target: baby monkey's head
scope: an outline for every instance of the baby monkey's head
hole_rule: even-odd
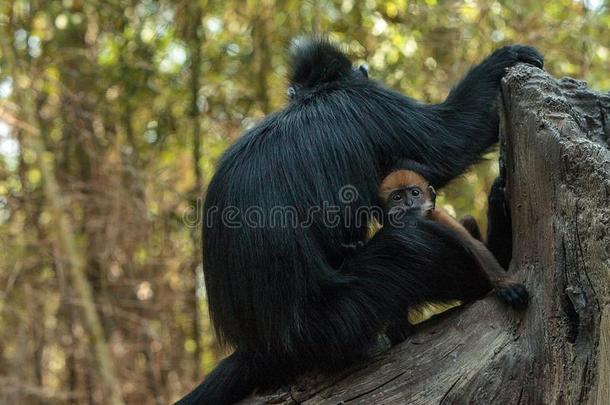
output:
[[[386,214],[390,214],[394,212],[401,211],[419,210],[424,213],[435,208],[436,193],[434,189],[422,175],[417,170],[420,165],[414,162],[409,161],[405,161],[395,168],[382,180],[378,194]]]

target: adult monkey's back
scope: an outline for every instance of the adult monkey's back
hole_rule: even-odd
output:
[[[365,240],[366,224],[357,225],[355,207],[375,205],[379,182],[396,158],[408,158],[428,166],[427,179],[437,188],[462,173],[498,140],[496,101],[501,79],[508,68],[521,61],[542,67],[542,56],[533,48],[522,46],[502,47],[471,70],[440,105],[423,105],[368,79],[365,69],[353,68],[347,57],[326,40],[298,41],[293,50],[293,65],[289,104],[251,129],[226,151],[208,188],[204,211],[204,272],[211,317],[220,340],[236,348],[195,390],[181,400],[180,404],[223,404],[236,402],[256,388],[267,388],[283,384],[302,371],[339,369],[365,356],[372,340],[389,324],[405,316],[406,308],[426,300],[479,298],[490,288],[488,280],[472,279],[474,259],[461,245],[436,226],[423,222],[405,232],[383,231],[357,253],[345,260],[342,245]],[[326,215],[317,208],[341,207],[341,215]],[[300,224],[293,227],[288,207],[295,207]]]

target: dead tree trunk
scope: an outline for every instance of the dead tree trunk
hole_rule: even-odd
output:
[[[507,187],[512,215],[514,252],[511,268],[528,286],[532,296],[530,308],[522,313],[512,312],[491,297],[425,323],[405,342],[340,375],[304,377],[288,391],[251,397],[243,403],[370,404],[464,404],[610,404],[610,94],[602,95],[588,90],[584,83],[569,79],[555,80],[539,69],[522,65],[512,69],[503,82],[500,106],[501,124],[501,165],[507,174]]]

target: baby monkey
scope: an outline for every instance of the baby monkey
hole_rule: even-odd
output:
[[[435,191],[422,174],[426,169],[422,166],[415,162],[405,161],[384,178],[379,189],[379,196],[384,208],[384,214],[389,219],[393,214],[398,214],[402,211],[411,213],[416,210],[424,217],[443,225],[453,231],[465,248],[471,252],[481,270],[485,272],[489,279],[495,293],[514,309],[522,309],[526,307],[528,302],[528,294],[526,288],[521,284],[513,280],[511,276],[504,270],[490,251],[480,239],[480,231],[473,217],[466,217],[461,224],[443,209],[435,208],[436,195]]]

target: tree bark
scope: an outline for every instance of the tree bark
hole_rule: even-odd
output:
[[[405,342],[339,375],[327,376],[305,376],[287,390],[251,396],[242,403],[371,404],[522,404],[610,404],[610,93],[602,95],[587,89],[585,83],[567,78],[556,80],[537,68],[520,65],[511,70],[503,81],[499,106],[501,122],[500,127],[501,170],[507,174],[507,190],[513,225],[513,257],[509,271],[525,282],[531,294],[531,306],[524,312],[513,312],[492,297],[455,310],[423,323]]]

